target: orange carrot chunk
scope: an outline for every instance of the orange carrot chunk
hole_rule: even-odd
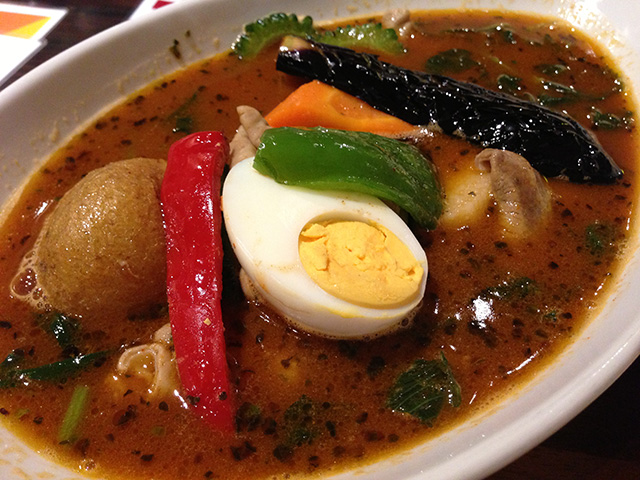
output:
[[[269,125],[273,127],[321,127],[344,130],[368,132],[383,135],[392,135],[414,130],[416,127],[395,117],[377,110],[366,103],[336,88],[315,80],[301,86],[293,92],[270,112],[265,118]]]

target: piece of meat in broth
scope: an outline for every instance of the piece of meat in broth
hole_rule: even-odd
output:
[[[231,156],[230,154],[229,166],[232,167],[244,159],[254,156],[260,143],[260,139],[265,130],[270,128],[265,120],[258,110],[249,106],[244,105],[236,107],[240,120],[240,125],[230,144]]]
[[[381,20],[382,28],[390,28],[395,30],[400,37],[407,35],[413,27],[413,23],[410,18],[410,11],[406,9],[394,9],[384,14]]]
[[[495,149],[485,149],[476,156],[476,166],[482,171],[489,172],[492,192],[496,203],[499,209],[500,219],[504,229],[505,235],[514,238],[525,238],[533,233],[545,223],[551,210],[551,190],[547,182],[530,164],[526,159],[519,155],[510,151]]]

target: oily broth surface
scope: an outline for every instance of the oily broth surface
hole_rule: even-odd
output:
[[[155,478],[258,478],[338,469],[407,447],[467,418],[547,364],[584,322],[617,265],[615,254],[592,255],[584,243],[584,229],[595,221],[615,226],[615,241],[622,249],[635,193],[635,139],[627,128],[597,131],[600,142],[626,172],[621,183],[609,186],[584,186],[551,179],[554,196],[553,216],[546,231],[524,242],[503,241],[491,210],[482,221],[459,229],[417,233],[429,257],[429,279],[424,304],[412,328],[368,343],[330,341],[292,331],[267,307],[244,302],[232,277],[226,284],[223,303],[230,367],[238,390],[237,403],[260,405],[262,415],[258,424],[241,424],[240,432],[229,441],[206,427],[174,398],[147,400],[127,385],[116,389],[111,381],[117,354],[102,365],[61,385],[38,385],[0,392],[0,407],[8,424],[39,448],[62,462],[100,476]],[[8,285],[22,257],[32,245],[43,220],[58,199],[87,172],[111,161],[139,156],[164,158],[171,143],[185,134],[172,131],[177,126],[221,130],[230,138],[237,127],[236,105],[249,104],[266,113],[301,82],[274,71],[275,48],[251,63],[224,56],[200,63],[147,88],[106,114],[60,151],[33,178],[0,233],[0,356],[22,347],[33,366],[59,360],[59,347],[38,325],[33,312],[9,295]],[[387,60],[410,68],[423,69],[426,58],[453,48],[469,50],[484,63],[450,75],[496,89],[495,79],[503,73],[522,78],[520,94],[541,95],[536,65],[566,62],[570,73],[559,78],[584,95],[559,105],[584,125],[591,126],[592,107],[619,115],[633,108],[622,94],[609,95],[603,100],[590,100],[615,87],[616,79],[599,53],[568,29],[550,29],[541,19],[453,14],[422,17],[417,35],[407,41],[408,55]],[[389,386],[417,357],[435,358],[443,349],[462,388],[463,404],[457,411],[446,407],[432,428],[383,408]],[[153,319],[133,321],[106,319],[99,331],[82,331],[81,349],[89,352],[145,342],[168,319],[161,315]],[[291,457],[273,454],[282,440],[283,413],[303,395],[315,402],[318,433],[311,444],[298,447]],[[92,397],[79,439],[71,445],[58,445],[57,432],[75,384],[90,385]],[[465,167],[479,150],[463,141],[437,135],[424,146],[442,175]],[[511,280],[525,277],[535,282],[537,291],[500,302],[481,293]],[[489,33],[499,23],[510,24],[518,37]],[[489,315],[480,316],[477,302],[489,303]],[[461,31],[482,27],[478,34]],[[554,40],[545,44],[546,33]],[[531,46],[526,40],[542,41]]]

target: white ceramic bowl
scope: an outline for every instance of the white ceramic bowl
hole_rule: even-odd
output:
[[[194,0],[157,11],[146,17],[125,23],[86,41],[56,57],[0,92],[0,203],[5,203],[31,170],[100,112],[160,76],[227,48],[239,33],[242,25],[273,11],[293,12],[312,15],[316,21],[383,11],[393,7],[424,8],[475,8],[519,10],[554,16],[567,20],[597,39],[613,53],[634,91],[640,93],[640,29],[640,2],[615,0],[479,0],[381,1],[359,2],[300,0],[245,1],[240,9],[234,0]],[[606,389],[640,353],[640,298],[635,291],[640,281],[640,251],[635,238],[628,248],[626,265],[602,311],[559,358],[523,389],[478,417],[430,442],[376,464],[338,475],[336,479],[400,479],[481,478],[497,470],[536,445],[567,422]],[[77,474],[48,462],[0,426],[0,479],[45,478],[57,480],[76,478]],[[183,57],[179,61],[168,51],[175,38],[180,41]]]

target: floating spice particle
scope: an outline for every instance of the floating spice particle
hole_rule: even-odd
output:
[[[336,435],[336,428],[334,423],[330,421],[326,421],[325,425],[331,437],[335,437]]]
[[[389,434],[387,437],[387,441],[390,443],[395,443],[399,440],[399,436],[396,434]]]
[[[276,432],[277,427],[277,423],[274,418],[268,417],[270,418],[265,419],[263,432],[267,435],[274,435]]]
[[[248,442],[244,442],[241,446],[231,446],[230,449],[233,456],[235,460],[239,461],[243,460],[247,458],[258,450],[252,444]]]
[[[9,415],[9,411],[4,408],[0,408],[0,414],[4,415],[6,415],[4,416]]]
[[[382,371],[386,365],[384,358],[380,356],[373,356],[370,361],[367,367],[366,371],[368,376],[372,379],[379,375]]]
[[[228,392],[224,391],[219,394],[219,400],[226,400],[227,398],[227,393]]]
[[[280,443],[273,451],[273,456],[282,462],[283,462],[289,459],[293,454],[293,450],[291,447],[281,444]]]
[[[444,328],[444,333],[450,336],[454,335],[457,329],[457,324],[455,323],[455,319],[447,319],[447,323]]]
[[[499,249],[503,249],[507,247],[508,245],[506,242],[502,241],[498,241],[494,243],[494,246]]]
[[[199,403],[200,399],[200,397],[188,395],[186,398],[189,404],[193,406],[195,406]]]
[[[15,414],[16,418],[21,419],[28,415],[30,411],[28,408],[21,408],[23,409],[19,409]]]
[[[83,456],[81,457],[86,457],[90,445],[90,441],[88,438],[84,438],[80,440],[74,445],[74,448]]]
[[[44,420],[42,416],[36,416],[38,417],[34,417],[33,422],[38,425],[42,424],[43,420]]]
[[[374,442],[382,440],[384,436],[381,432],[375,431],[368,431],[366,432],[365,433],[365,440],[368,442]]]
[[[353,341],[339,340],[338,343],[338,349],[341,354],[351,359],[355,358],[358,352],[359,348],[359,344]]]
[[[283,359],[281,360],[281,364],[285,369],[290,367],[291,363],[291,361],[293,357],[288,357],[290,358]]]
[[[145,462],[149,462],[154,459],[154,454],[145,454],[141,456],[141,460]]]
[[[137,409],[135,405],[129,405],[126,410],[127,411],[122,412],[122,411],[118,412],[114,417],[114,421],[113,422],[115,426],[120,426],[128,423],[132,420],[136,418],[137,413]]]
[[[165,401],[161,401],[159,404],[159,409],[163,411],[167,411],[169,410],[169,406],[168,405]]]
[[[537,329],[535,332],[535,333],[538,337],[546,339],[548,336],[547,332],[542,329]]]
[[[174,38],[172,46],[168,49],[173,55],[176,59],[181,59],[182,55],[179,48],[180,43],[176,38],[175,40]]]
[[[362,412],[356,419],[356,423],[361,424],[367,421],[368,417],[368,412]]]
[[[317,468],[319,467],[320,463],[320,459],[317,455],[313,455],[308,458],[309,463],[312,467]]]
[[[557,263],[552,261],[552,262],[549,263],[549,267],[552,269],[556,269],[560,266]]]
[[[0,328],[5,329],[10,329],[12,328],[12,324],[10,322],[6,321],[0,321]]]
[[[133,125],[136,127],[140,126],[146,123],[147,121],[147,119],[145,118],[144,118],[134,121]]]
[[[213,472],[209,470],[210,471],[205,472],[204,477],[205,478],[209,479],[213,477]]]

